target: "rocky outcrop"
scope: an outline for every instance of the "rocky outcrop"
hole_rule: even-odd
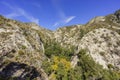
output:
[[[54,31],[54,40],[59,43],[65,47],[65,46],[70,47],[68,46],[73,46],[77,47],[82,36],[81,37],[82,31],[81,27],[83,27],[83,25],[72,25],[74,26],[69,26],[57,29],[58,30]]]
[[[26,80],[26,77],[24,76],[33,77],[37,77],[39,72],[36,72],[40,70],[41,70],[41,66],[44,59],[45,61],[46,56],[44,54],[44,48],[42,40],[40,36],[40,35],[37,30],[40,30],[41,28],[37,26],[32,27],[33,25],[25,23],[23,23],[13,20],[7,19],[1,16],[0,17],[0,22],[1,20],[0,29],[0,65],[5,67],[1,70],[1,75],[8,77],[12,77],[14,76],[13,74],[17,75],[16,74],[17,72],[19,73],[18,76],[21,78],[18,80]],[[46,80],[41,78],[37,80]],[[18,70],[16,70],[17,66],[18,68]],[[8,63],[11,63],[7,65],[6,64]],[[26,66],[29,66],[27,69]],[[29,67],[32,66],[34,67]],[[36,68],[37,70],[34,69]],[[33,74],[36,73],[35,75]],[[22,77],[19,76],[21,75]],[[5,65],[3,65],[4,63]],[[14,68],[15,66],[16,68]],[[20,67],[20,71],[19,69]],[[8,69],[8,73],[7,71]],[[26,71],[27,70],[29,71]],[[31,71],[33,72],[30,72]]]
[[[114,66],[115,68],[117,68],[115,67],[120,68],[120,60],[119,62],[120,58],[120,35],[114,31],[103,28],[99,28],[101,29],[95,29],[95,30],[88,33],[82,38],[80,43],[79,46],[78,50],[84,49],[88,51],[87,52],[94,60],[95,61],[100,64],[103,65],[104,68],[108,68],[106,67],[110,64]]]
[[[65,47],[66,45],[68,49],[69,46],[74,46],[75,48],[75,56],[73,56],[71,64],[75,66],[76,62],[78,61],[76,57],[76,54],[79,53],[80,50],[83,49],[87,50],[87,53],[98,63],[102,65],[103,65],[104,68],[108,68],[108,65],[111,65],[115,67],[116,68],[120,68],[119,60],[120,58],[120,29],[119,18],[119,12],[120,12],[119,10],[112,14],[106,16],[96,17],[94,18],[86,24],[84,25],[75,25],[67,27],[60,28],[54,32],[54,36],[56,41],[60,43],[60,44]]]

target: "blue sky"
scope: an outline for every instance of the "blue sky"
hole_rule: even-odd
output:
[[[48,29],[54,30],[59,27],[71,25],[78,24],[84,24],[86,23],[91,19],[97,16],[104,16],[108,14],[112,13],[117,10],[120,9],[120,0],[0,0],[0,14],[8,18],[15,19],[24,22],[34,22],[38,24],[43,27],[47,28]]]

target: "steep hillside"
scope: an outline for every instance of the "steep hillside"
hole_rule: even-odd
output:
[[[94,18],[86,24],[82,25],[75,25],[63,27],[60,28],[55,31],[48,30],[37,25],[38,24],[32,23],[24,23],[19,21],[8,19],[2,16],[0,16],[0,79],[7,80],[11,79],[16,80],[70,80],[119,80],[120,78],[120,10],[119,10],[114,13],[106,16],[96,17]]]
[[[103,65],[104,68],[108,68],[106,67],[110,64],[114,66],[114,68],[119,68],[120,70],[120,60],[119,62],[120,58],[120,36],[117,32],[104,28],[98,28],[100,29],[96,29],[86,34],[81,40],[79,45],[79,49],[77,50],[86,49],[93,59],[100,64]]]
[[[31,25],[30,24],[22,23],[14,20],[6,19],[6,18],[4,18],[4,17],[0,16],[0,21],[1,23],[0,23],[0,67],[1,69],[0,69],[0,72],[1,74],[0,75],[2,75],[5,76],[6,78],[11,76],[17,77],[21,75],[23,75],[23,79],[25,78],[26,79],[26,77],[24,77],[25,76],[29,75],[28,77],[30,76],[30,72],[28,72],[28,74],[25,74],[25,72],[27,72],[27,71],[24,72],[24,70],[23,71],[21,71],[22,69],[20,69],[21,72],[19,74],[14,75],[15,73],[13,74],[13,72],[11,72],[12,70],[15,70],[15,72],[19,71],[19,67],[18,70],[17,69],[14,69],[14,66],[16,66],[17,67],[19,64],[23,64],[24,63],[26,66],[33,66],[36,67],[39,71],[41,70],[41,67],[40,66],[42,65],[42,61],[46,58],[44,54],[44,47],[40,37],[36,30],[36,29],[40,29],[40,27],[35,27],[33,26],[31,27]],[[4,69],[6,69],[8,65],[9,66],[11,64],[15,62],[16,63],[15,65],[13,64],[13,65],[11,65],[10,67],[13,67],[13,69],[10,69],[11,71],[8,71],[7,73],[4,73]],[[7,74],[9,74],[8,76]],[[24,73],[25,75],[23,75]],[[8,72],[10,72],[8,73]],[[39,61],[38,61],[39,60]],[[17,62],[17,63],[16,62]],[[17,66],[16,65],[17,65]],[[6,66],[6,67],[5,67]],[[4,75],[3,74],[4,74]]]

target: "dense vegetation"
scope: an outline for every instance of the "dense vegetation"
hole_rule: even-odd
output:
[[[76,67],[74,68],[72,68],[70,63],[71,59],[70,58],[74,55],[74,51],[72,50],[73,48],[71,49],[63,48],[59,45],[56,43],[52,43],[51,47],[50,45],[46,45],[45,47],[46,47],[45,51],[46,51],[45,53],[48,58],[49,56],[49,60],[44,61],[43,66],[42,66],[45,71],[48,75],[50,80],[118,80],[120,79],[120,75],[117,70],[116,72],[111,65],[107,65],[109,66],[109,70],[104,70],[102,66],[94,62],[94,60],[88,55],[87,55],[85,50],[81,50],[78,55],[79,60]]]
[[[70,59],[74,54],[74,49],[75,48],[71,47],[67,49],[61,46],[60,45],[60,44],[55,42],[52,42],[48,44],[47,42],[44,47],[45,47],[45,55],[49,58],[53,57],[51,56],[56,56],[63,57],[69,60],[70,60]]]

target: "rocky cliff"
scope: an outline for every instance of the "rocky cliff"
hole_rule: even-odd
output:
[[[120,70],[120,10],[119,10],[114,13],[106,16],[96,17],[94,18],[86,24],[82,25],[78,25],[68,26],[60,28],[55,31],[48,30],[43,28],[39,26],[34,23],[25,23],[14,20],[8,19],[2,16],[0,16],[0,78],[4,80],[4,79],[8,80],[12,78],[14,80],[31,80],[35,79],[40,80],[70,80],[68,79],[75,80],[119,80],[120,78],[120,74],[119,76]],[[107,74],[106,76],[103,74]],[[112,74],[112,78],[110,77]],[[101,70],[98,69],[101,68]],[[72,75],[75,74],[77,75]]]
[[[37,26],[35,27],[31,24],[23,23],[13,20],[7,19],[1,16],[0,17],[0,49],[0,69],[1,67],[0,71],[1,75],[5,76],[7,78],[12,77],[10,76],[19,77],[23,80],[24,78],[25,80],[28,74],[28,78],[29,77],[35,76],[33,75],[29,75],[34,72],[34,74],[37,70],[40,71],[41,69],[42,62],[45,58],[44,51],[44,47],[40,37],[36,30],[41,28]],[[28,70],[29,71],[26,71],[26,68],[28,65]],[[36,67],[34,68],[30,67],[29,66],[33,66]],[[39,75],[39,76],[41,75],[37,74],[36,77]],[[18,71],[18,74],[14,74],[17,73]],[[42,71],[41,74],[43,74]],[[4,71],[7,70],[9,71]],[[23,64],[23,68],[22,66]],[[20,76],[21,74],[21,78]]]

